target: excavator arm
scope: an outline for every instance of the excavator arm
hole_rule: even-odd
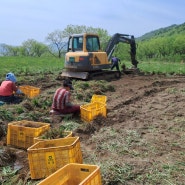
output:
[[[116,46],[119,42],[121,42],[125,43],[130,44],[130,51],[131,61],[134,67],[137,68],[138,61],[136,59],[136,45],[134,36],[128,37],[131,35],[117,33],[113,35],[109,41],[105,50],[106,54],[107,52],[108,60],[112,59],[111,58],[113,53]]]

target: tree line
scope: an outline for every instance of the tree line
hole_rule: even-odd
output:
[[[102,28],[97,28],[82,26],[69,25],[63,30],[56,30],[48,34],[45,39],[47,43],[42,43],[37,41],[34,39],[27,39],[29,40],[23,42],[21,46],[13,46],[5,44],[1,44],[0,55],[3,56],[23,56],[38,57],[51,55],[60,58],[65,54],[67,46],[67,41],[68,37],[72,34],[89,33],[96,33],[98,34],[100,38],[100,42],[103,43],[107,41],[109,37],[108,34],[107,30],[101,29]]]
[[[174,34],[174,35],[167,37],[159,37],[151,39],[147,41],[142,41],[138,42],[139,47],[138,48],[138,57],[142,59],[151,59],[167,61],[180,61],[185,59],[185,35],[183,34]]]
[[[150,39],[143,41],[136,41],[137,45],[137,60],[140,61],[157,61],[176,62],[185,62],[185,35],[181,34],[174,34],[176,35],[165,37],[159,37]],[[130,60],[130,49],[128,45],[122,44],[118,44],[118,45],[115,50],[115,54],[120,57],[121,57],[122,60],[126,60],[126,61]]]
[[[105,49],[106,45],[111,37],[108,33],[108,31],[100,28],[96,28],[83,26],[68,25],[64,30],[56,30],[50,33],[46,37],[46,43],[42,43],[37,41],[33,39],[29,39],[23,42],[21,46],[12,46],[4,44],[1,45],[0,56],[24,56],[39,57],[51,55],[60,58],[65,54],[67,46],[67,40],[70,34],[78,34],[86,32],[87,33],[94,33],[98,34],[100,38],[101,48],[103,50]],[[156,36],[149,39],[142,40],[140,39],[136,39],[137,47],[137,60],[150,60],[173,61],[180,61],[185,60],[185,44],[184,23],[183,26],[178,26],[178,30],[174,32],[174,26],[173,28],[173,32],[171,31],[169,35],[167,30],[166,35],[163,31],[162,35],[158,34],[157,38]],[[123,60],[130,60],[130,54],[129,45],[120,43],[115,47],[114,55],[116,55]],[[183,30],[179,33],[179,27]]]

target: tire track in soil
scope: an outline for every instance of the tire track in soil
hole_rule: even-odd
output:
[[[159,93],[164,92],[167,88],[171,87],[169,88],[175,87],[181,84],[185,83],[185,79],[178,80],[175,78],[170,79],[172,78],[165,80],[161,79],[161,81],[157,80],[150,80],[150,82],[147,82],[147,86],[143,83],[136,88],[134,86],[132,92],[137,91],[141,92],[140,93],[129,95],[127,99],[121,98],[123,97],[113,100],[112,98],[111,100],[111,95],[108,95],[108,100],[110,97],[110,105],[108,102],[107,107],[107,115],[106,119],[103,117],[99,116],[95,119],[92,122],[89,126],[86,131],[78,131],[81,132],[81,138],[85,138],[86,139],[90,137],[95,131],[97,132],[101,128],[106,126],[110,126],[114,125],[114,127],[137,128],[141,130],[141,132],[147,128],[148,128],[150,124],[154,122],[155,118],[155,113],[152,113],[152,114],[148,111],[148,107],[144,108],[146,112],[143,112],[142,108],[147,104],[149,104],[156,95],[157,97]],[[120,92],[121,86],[119,85],[117,90],[116,88],[116,93],[118,93],[118,88]],[[161,109],[166,109],[167,105],[164,105]],[[135,81],[137,81],[136,78]]]

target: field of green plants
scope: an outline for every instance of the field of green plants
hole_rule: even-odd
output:
[[[4,78],[5,74],[9,72],[13,72],[18,76],[27,75],[27,74],[31,75],[36,74],[41,74],[51,72],[61,72],[62,69],[64,65],[64,58],[49,57],[43,58],[45,57],[0,57],[0,66],[1,64],[0,73],[0,78]],[[170,62],[156,61],[140,61],[138,65],[138,68],[142,71],[146,73],[167,74],[185,74],[185,66],[184,68],[185,63]],[[122,61],[122,65],[124,63],[128,69],[131,67],[131,63],[127,61]]]
[[[51,72],[60,71],[63,67],[63,63],[64,65],[63,59],[61,59],[54,57],[45,57],[47,58],[41,57],[0,57],[0,66],[1,64],[0,73],[0,78],[4,78],[5,74],[11,71],[11,72],[15,73],[16,76],[29,75],[27,74],[31,75],[47,73]]]

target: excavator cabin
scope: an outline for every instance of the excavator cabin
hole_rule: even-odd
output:
[[[69,37],[68,46],[68,50],[67,50],[68,52],[73,51],[73,52],[77,51],[92,52],[96,52],[100,50],[100,43],[98,35],[92,34],[75,34],[77,35],[73,35]]]

